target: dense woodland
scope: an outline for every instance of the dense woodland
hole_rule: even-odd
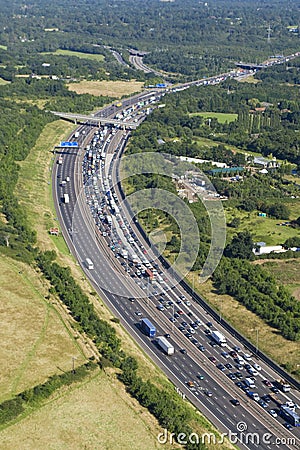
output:
[[[0,52],[0,65],[4,65],[1,76],[10,77],[28,70],[49,73],[40,64],[49,59],[54,74],[73,76],[107,77],[105,67],[114,76],[131,78],[138,75],[130,69],[117,64],[106,46],[115,47],[128,60],[128,49],[133,48],[147,52],[145,62],[157,68],[171,73],[171,78],[188,79],[218,73],[233,67],[237,61],[256,62],[263,61],[271,55],[292,53],[299,48],[299,0],[280,1],[216,0],[209,2],[201,2],[194,0],[167,2],[156,0],[129,0],[125,2],[121,0],[110,1],[106,0],[56,0],[49,2],[45,0],[26,4],[20,0],[15,0],[12,5],[1,0],[0,41],[8,49]],[[56,56],[36,55],[41,52],[53,52],[59,48],[101,54],[105,57],[105,64],[90,61],[85,67],[72,58],[64,59]],[[268,40],[268,29],[270,25],[271,31]]]

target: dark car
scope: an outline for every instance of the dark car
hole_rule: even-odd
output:
[[[231,399],[230,402],[235,406],[239,406],[240,405],[240,401],[237,399]]]
[[[220,362],[217,366],[217,368],[221,370],[221,371],[225,371],[226,370],[225,366],[221,363]]]
[[[214,363],[217,361],[215,357],[211,356],[209,356],[209,360]]]
[[[204,346],[202,345],[201,345],[197,348],[201,349],[199,350],[202,351],[202,352],[206,350]]]
[[[206,325],[206,326],[210,328],[214,325],[210,322],[207,322]]]
[[[186,354],[187,352],[187,350],[186,349],[182,349],[179,351],[183,354]]]
[[[243,378],[243,374],[240,372],[236,372],[234,373],[237,378],[239,379]]]

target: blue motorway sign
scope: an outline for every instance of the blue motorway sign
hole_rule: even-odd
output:
[[[63,141],[60,143],[60,147],[78,147],[78,142]]]

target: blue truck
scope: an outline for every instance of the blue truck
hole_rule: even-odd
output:
[[[141,321],[141,329],[147,336],[151,337],[155,337],[156,332],[156,328],[155,327],[147,318],[143,318]]]

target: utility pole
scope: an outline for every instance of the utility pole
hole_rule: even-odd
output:
[[[270,39],[271,30],[270,25],[269,23],[268,31],[268,35],[267,40],[269,44],[271,41],[271,37]]]
[[[259,330],[260,329],[256,328],[256,355],[258,352],[258,336]]]

